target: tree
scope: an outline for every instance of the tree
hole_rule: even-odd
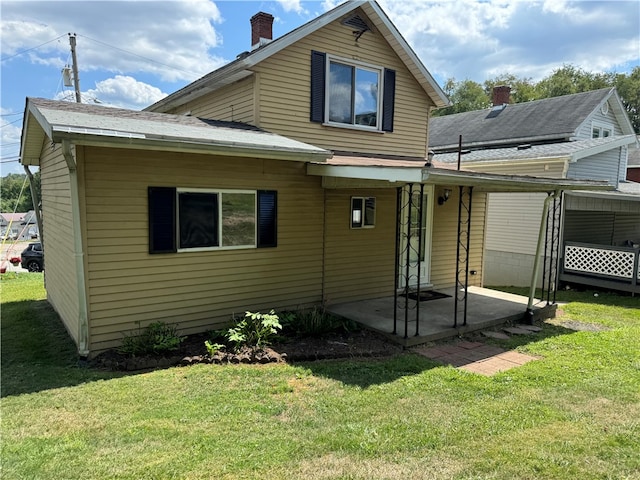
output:
[[[640,134],[640,66],[636,66],[630,75],[620,74],[616,74],[614,80],[615,85],[632,124],[636,134]]]
[[[490,100],[483,88],[479,83],[468,79],[461,82],[456,82],[454,78],[450,78],[446,83],[444,88],[445,92],[449,97],[453,105],[433,112],[435,116],[440,116],[486,108],[490,105]]]
[[[4,213],[18,212],[23,213],[34,209],[29,181],[26,174],[21,174],[11,173],[0,179],[0,189],[2,193],[2,197],[0,200],[0,210]],[[39,171],[34,174],[34,181],[36,185],[36,190],[40,196],[40,173]]]
[[[553,71],[550,76],[546,77],[536,84],[536,88],[541,98],[549,98],[564,95],[579,93],[613,86],[614,76],[608,73],[591,73],[569,64],[565,64],[560,68]]]
[[[512,103],[521,103],[539,99],[540,97],[535,85],[531,78],[519,78],[512,74],[506,74],[506,73],[484,82],[484,89],[488,98],[491,99],[494,86],[507,85],[511,87],[511,99]]]

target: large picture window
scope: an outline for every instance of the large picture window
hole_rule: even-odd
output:
[[[364,126],[379,129],[378,121],[381,103],[379,86],[381,73],[380,69],[366,68],[362,66],[351,65],[336,61],[329,61],[328,100],[328,121],[338,123]]]
[[[232,248],[276,247],[277,220],[276,215],[276,191],[207,190],[199,189],[181,189],[169,187],[149,187],[149,253],[166,253],[170,252]]]

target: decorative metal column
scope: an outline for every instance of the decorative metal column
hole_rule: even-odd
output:
[[[542,300],[546,299],[546,305],[556,304],[556,297],[559,272],[558,264],[559,260],[561,229],[562,201],[562,196],[553,199],[552,205],[550,205],[547,215],[547,228],[545,234],[544,263],[542,283]]]
[[[409,329],[410,313],[414,312],[416,324],[415,335],[419,335],[419,324],[420,304],[419,297],[420,291],[423,239],[423,214],[424,184],[408,184],[397,189],[396,256],[395,264],[397,269],[396,274],[394,297],[394,319],[393,334],[398,334],[398,312],[402,314],[404,321],[404,339],[409,337]]]
[[[454,328],[458,326],[458,320],[459,308],[463,308],[463,316],[462,323],[465,327],[467,323],[467,310],[469,266],[469,257],[471,226],[472,202],[473,186],[467,187],[459,186],[458,222],[457,243],[456,268],[455,300],[454,305]]]

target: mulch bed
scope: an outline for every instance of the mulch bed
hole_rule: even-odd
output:
[[[92,367],[101,369],[131,371],[164,368],[179,365],[190,365],[200,363],[235,364],[310,361],[330,359],[389,356],[401,353],[402,347],[391,342],[382,335],[366,330],[352,332],[334,332],[316,336],[298,337],[287,337],[270,347],[259,350],[248,349],[238,352],[220,352],[212,357],[208,355],[204,342],[209,338],[207,334],[199,334],[187,336],[179,349],[166,356],[152,355],[136,357],[130,357],[120,354],[114,349],[102,353],[89,362]]]

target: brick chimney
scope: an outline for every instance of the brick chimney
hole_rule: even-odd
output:
[[[497,106],[511,103],[510,102],[510,93],[511,87],[504,85],[498,86],[493,86],[492,99],[493,106]]]
[[[251,40],[252,50],[266,44],[273,39],[272,26],[274,18],[272,15],[264,12],[259,12],[250,18],[252,39]]]

